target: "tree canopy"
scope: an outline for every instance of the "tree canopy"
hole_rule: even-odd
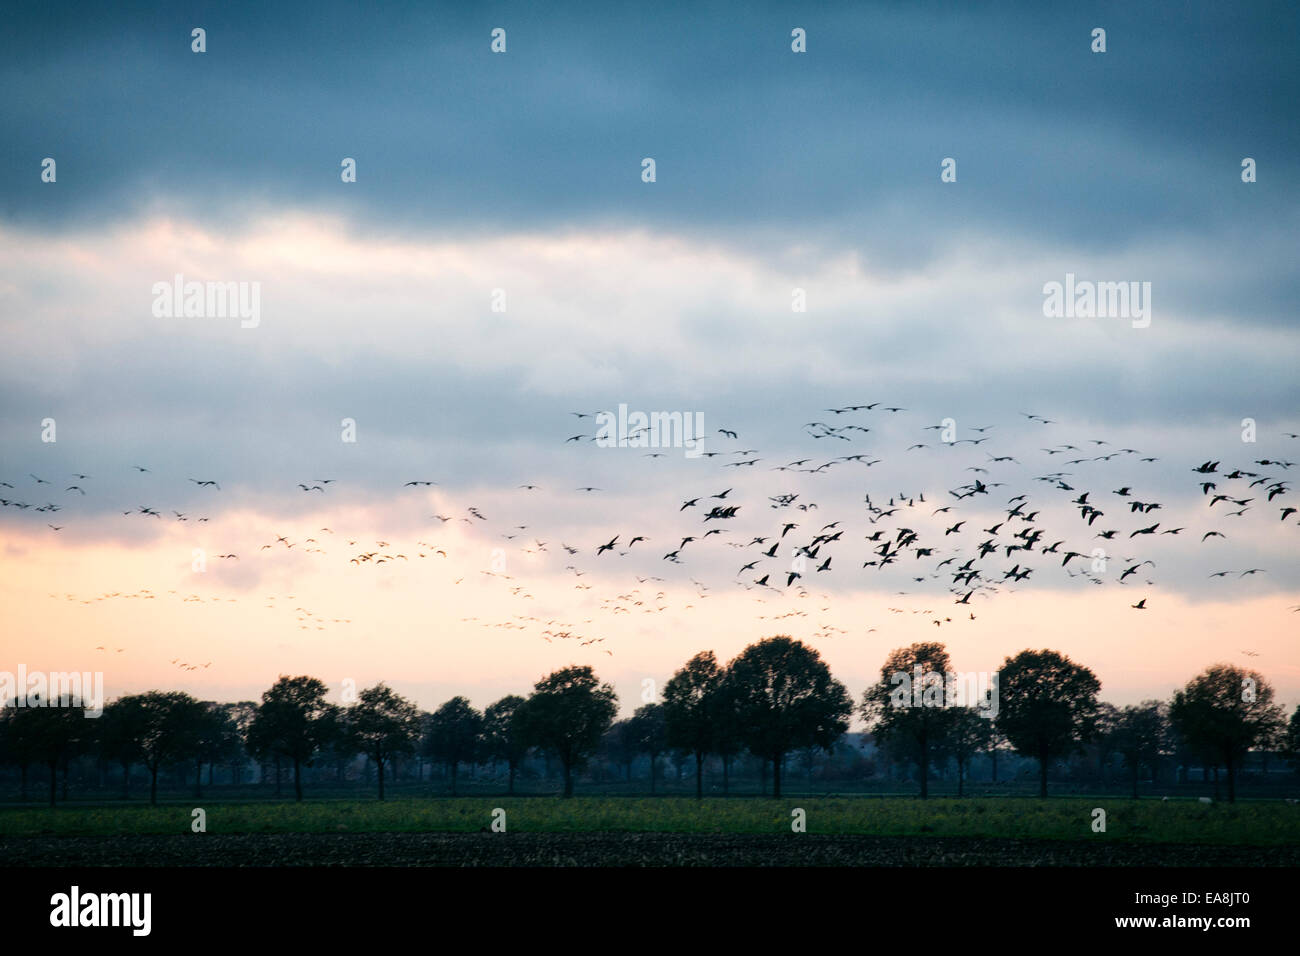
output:
[[[999,675],[999,709],[997,726],[1018,753],[1040,760],[1040,796],[1046,797],[1048,768],[1051,760],[1075,751],[1095,734],[1099,708],[1097,697],[1101,684],[1091,670],[1052,650],[1025,650],[1012,657],[1008,657]]]
[[[780,798],[781,766],[786,754],[795,749],[815,745],[829,751],[836,740],[847,731],[853,708],[847,690],[834,678],[816,650],[787,636],[781,635],[762,640],[746,648],[729,664],[727,682],[744,741],[752,751],[772,761],[774,773],[774,798]]]

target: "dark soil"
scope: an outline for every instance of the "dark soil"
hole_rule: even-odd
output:
[[[969,838],[796,835],[717,835],[645,833],[512,833],[508,834],[372,833],[368,834],[275,834],[0,838],[0,856],[8,866],[553,866],[830,866],[876,867],[1043,866],[1053,867],[1142,866],[1300,866],[1300,846],[1246,847]]]

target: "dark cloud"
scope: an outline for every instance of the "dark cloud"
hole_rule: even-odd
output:
[[[0,204],[9,219],[46,224],[104,221],[165,201],[209,222],[286,204],[339,211],[361,222],[435,231],[612,224],[737,233],[763,226],[863,249],[882,263],[913,267],[958,233],[986,230],[1097,249],[1183,231],[1258,233],[1295,207],[1297,127],[1286,119],[1300,91],[1294,47],[1298,12],[1284,3],[1227,8],[1206,2],[1170,10],[1109,4],[1046,10],[1029,3],[965,13],[948,4],[677,6],[619,9],[584,3],[561,11],[516,3],[433,9],[412,2],[373,10],[335,4],[235,4],[191,8],[24,5],[8,12],[4,41],[5,129]],[[38,182],[38,161],[49,154],[60,162],[57,189]],[[1259,160],[1260,182],[1244,190],[1237,173],[1243,155]],[[359,161],[359,182],[344,189],[337,174],[344,155]],[[197,24],[208,30],[208,53],[190,53],[189,30]],[[649,187],[638,180],[642,156],[658,160],[658,182]],[[939,161],[958,159],[959,184],[940,185]],[[489,30],[507,28],[509,53],[489,53]],[[789,52],[790,28],[808,30],[809,53]],[[1108,30],[1108,53],[1089,52],[1092,27]]]

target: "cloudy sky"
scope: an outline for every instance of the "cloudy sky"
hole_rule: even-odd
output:
[[[953,10],[949,4],[661,5],[617,12],[594,5],[387,5],[386,10],[225,4],[8,8],[0,35],[0,482],[1,669],[103,669],[109,695],[173,686],[210,699],[254,698],[282,672],[392,685],[430,708],[457,692],[481,706],[568,663],[593,664],[629,709],[698,649],[729,658],[756,638],[783,632],[814,643],[856,695],[897,645],[942,639],[963,670],[988,671],[1022,647],[1053,647],[1094,668],[1115,703],[1165,695],[1217,660],[1260,669],[1289,704],[1300,700],[1300,528],[1287,463],[1300,461],[1297,302],[1297,10],[1286,3],[1137,10],[1126,4]],[[706,450],[601,447],[590,414],[620,407],[702,417]],[[1067,278],[1149,288],[1149,319],[1044,315],[1044,286]],[[258,316],[158,314],[156,285],[181,281],[258,284]],[[904,528],[918,535],[891,566],[862,566]],[[951,577],[990,538],[999,546],[968,587]],[[1032,552],[1004,552],[1031,528],[1043,533]],[[799,566],[795,548],[842,531]],[[731,504],[736,517],[703,521],[708,508]],[[1076,498],[1104,512],[1090,525]],[[988,492],[958,498],[978,478]]]

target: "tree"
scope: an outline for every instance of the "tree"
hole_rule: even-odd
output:
[[[623,769],[625,781],[630,784],[632,777],[632,767],[640,751],[637,736],[637,727],[633,718],[623,718],[612,723],[602,738],[601,751],[609,761]]]
[[[69,706],[36,704],[14,709],[7,722],[7,745],[23,765],[38,761],[46,764],[49,770],[49,803],[52,808],[56,804],[58,767],[82,746],[90,731],[86,724],[84,707],[78,699],[72,699]]]
[[[124,697],[108,704],[96,724],[97,741],[101,756],[120,765],[123,773],[122,798],[129,799],[130,767],[143,759],[141,740],[144,734],[145,716],[141,697]]]
[[[263,693],[261,705],[248,730],[249,749],[256,754],[269,754],[291,760],[294,768],[295,797],[299,803],[302,799],[301,770],[302,765],[311,766],[317,752],[337,737],[340,707],[326,702],[328,688],[321,680],[307,676],[291,677],[281,676],[273,686]]]
[[[891,751],[904,755],[918,766],[920,771],[920,794],[923,799],[928,796],[928,774],[932,750],[944,746],[953,722],[953,712],[947,708],[945,694],[951,670],[949,657],[942,643],[914,643],[910,647],[896,649],[890,653],[881,669],[881,679],[865,691],[862,702],[862,715],[879,742]]]
[[[519,709],[525,738],[530,743],[556,756],[562,764],[564,776],[564,797],[573,795],[573,771],[581,766],[598,747],[602,736],[612,723],[617,711],[617,697],[611,685],[600,683],[591,666],[570,666],[554,672],[536,683],[532,694]]]
[[[994,734],[992,720],[982,714],[978,708],[965,706],[950,708],[950,723],[947,729],[947,748],[957,762],[958,776],[958,797],[963,796],[963,783],[970,758],[988,748]]]
[[[232,781],[235,785],[239,785],[244,767],[249,757],[245,744],[248,729],[257,713],[257,703],[250,701],[231,702],[219,705],[232,728],[234,737],[225,757],[230,766]]]
[[[150,691],[144,694],[123,698],[121,702],[131,707],[139,706],[142,712],[141,749],[141,760],[149,771],[151,779],[150,804],[157,805],[157,777],[159,768],[191,758],[198,750],[202,726],[207,716],[206,706],[185,692]]]
[[[1229,802],[1235,802],[1235,775],[1247,752],[1254,746],[1271,738],[1282,726],[1284,719],[1282,708],[1274,703],[1274,690],[1258,672],[1227,664],[1216,664],[1208,668],[1175,694],[1169,712],[1171,722],[1194,750],[1216,756],[1227,770]]]
[[[998,783],[998,755],[1008,743],[1004,734],[999,730],[995,721],[990,721],[990,733],[986,748],[991,762],[991,777],[994,784]]]
[[[1110,748],[1120,754],[1126,767],[1130,772],[1133,799],[1138,799],[1138,785],[1140,768],[1145,765],[1150,769],[1154,780],[1160,756],[1168,749],[1169,729],[1165,704],[1156,700],[1149,700],[1137,705],[1127,706],[1120,710],[1112,723],[1110,735]]]
[[[716,700],[712,730],[712,751],[721,759],[723,774],[723,796],[729,795],[729,779],[731,766],[736,757],[744,748],[743,728],[740,721],[735,688],[728,672],[724,668],[721,673],[722,681],[715,694]]]
[[[1051,760],[1075,751],[1095,733],[1100,683],[1092,671],[1051,650],[1026,650],[1006,659],[999,678],[1000,707],[996,725],[1017,752],[1038,759],[1040,766],[1040,796],[1046,798],[1048,768]]]
[[[205,713],[197,720],[197,736],[194,754],[196,766],[195,797],[201,797],[201,776],[203,763],[208,763],[210,768],[213,764],[225,762],[242,749],[237,727],[225,705],[215,702],[204,702]]]
[[[786,754],[794,749],[815,744],[828,751],[846,730],[854,707],[844,686],[835,680],[815,649],[787,636],[779,635],[751,644],[728,665],[728,678],[743,739],[754,753],[771,760],[774,770],[774,798],[780,798],[781,766]]]
[[[445,702],[429,717],[425,730],[424,751],[426,755],[446,765],[451,772],[452,784],[452,796],[456,795],[457,780],[459,764],[474,761],[479,753],[484,729],[484,718],[465,697],[457,696]]]
[[[347,736],[358,752],[368,755],[378,766],[378,800],[384,800],[384,765],[396,755],[412,753],[420,731],[418,710],[413,703],[381,683],[361,691],[357,703],[347,711]]]
[[[336,782],[344,782],[346,775],[346,768],[349,762],[361,752],[358,745],[358,741],[353,732],[353,722],[356,706],[338,710],[335,731],[319,750],[316,759],[334,767]]]
[[[525,699],[518,695],[507,695],[485,708],[483,723],[484,742],[488,755],[493,759],[505,761],[508,769],[508,793],[513,795],[517,770],[529,750],[517,717],[519,710]]]
[[[716,748],[719,737],[718,732],[725,706],[725,671],[719,666],[713,651],[704,651],[694,656],[665,683],[663,695],[668,745],[690,752],[695,758],[697,800],[703,796],[703,765],[705,756]]]
[[[20,799],[25,803],[28,798],[28,771],[33,758],[28,745],[15,725],[21,708],[17,707],[14,701],[0,700],[0,740],[0,762],[17,765],[20,770]]]
[[[1299,704],[1288,722],[1283,741],[1283,752],[1293,767],[1300,772],[1300,706]]]
[[[1106,770],[1116,752],[1117,732],[1121,717],[1121,709],[1108,702],[1099,702],[1096,725],[1096,731],[1093,738],[1092,745],[1096,752],[1099,783],[1104,789],[1106,785]]]
[[[655,794],[658,759],[668,747],[667,734],[667,726],[663,704],[651,703],[637,708],[632,717],[632,730],[638,751],[648,754],[650,760],[651,782],[651,794]]]

